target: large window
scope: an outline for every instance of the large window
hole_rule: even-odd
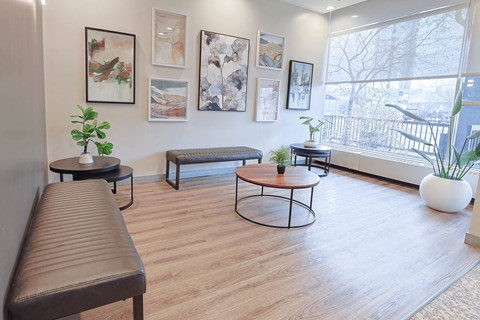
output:
[[[425,125],[402,117],[400,113],[390,108],[384,107],[386,103],[396,104],[427,119],[434,124],[436,135],[440,142],[446,141],[448,133],[448,123],[451,106],[454,99],[462,52],[467,9],[458,7],[454,9],[415,17],[409,20],[401,20],[358,31],[330,35],[327,74],[327,93],[324,112],[329,124],[326,128],[326,138],[332,143],[383,151],[407,153],[411,147],[419,147],[390,129],[401,128],[425,139],[431,139]]]

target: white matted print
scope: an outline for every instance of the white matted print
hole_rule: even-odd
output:
[[[156,65],[182,68],[186,67],[186,29],[187,17],[184,15],[173,13],[153,8],[152,15],[152,64]]]
[[[188,105],[188,81],[157,78],[149,77],[149,104],[148,117],[149,121],[187,121]]]
[[[257,67],[262,68],[278,70],[283,70],[284,52],[285,41],[285,37],[268,33],[262,31],[258,31],[257,48]]]
[[[257,83],[257,91],[256,114],[256,121],[274,121],[278,120],[279,92],[280,94],[280,80],[271,79],[263,78],[258,78]]]

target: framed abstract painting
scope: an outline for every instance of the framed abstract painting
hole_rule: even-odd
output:
[[[148,121],[187,121],[188,105],[188,81],[168,79],[149,77],[149,100]]]
[[[249,49],[250,43],[248,39],[202,30],[200,36],[200,40],[201,46],[200,50],[199,109],[203,111],[227,111],[242,112],[246,111],[248,72]]]
[[[185,54],[186,50],[186,29],[187,17],[184,15],[173,13],[154,8],[153,7],[152,14],[152,64],[154,65],[184,68],[186,67],[186,58]]]
[[[257,48],[257,67],[261,68],[277,70],[283,70],[283,62],[285,41],[285,37],[267,33],[262,31],[258,31]]]
[[[109,103],[135,104],[135,35],[131,34],[100,29],[85,27],[86,87],[86,102]]]
[[[271,79],[263,78],[258,78],[257,85],[256,117],[256,121],[261,122],[274,121],[278,120],[279,92],[280,94],[280,80]]]
[[[299,61],[291,60],[289,66],[288,88],[287,95],[287,109],[310,110],[310,105],[312,88],[313,70],[313,64]]]

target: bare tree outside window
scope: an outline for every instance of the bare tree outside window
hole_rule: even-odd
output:
[[[336,126],[330,126],[326,136],[333,142],[365,148],[392,151],[404,150],[410,147],[396,135],[390,134],[389,129],[401,125],[410,125],[412,130],[423,130],[422,128],[413,126],[395,112],[384,107],[385,103],[396,103],[407,109],[439,124],[439,135],[445,134],[441,124],[448,121],[447,117],[454,97],[456,79],[460,62],[462,44],[465,27],[466,9],[459,9],[361,31],[331,36],[330,41],[327,75],[327,93],[329,97],[325,114]]]

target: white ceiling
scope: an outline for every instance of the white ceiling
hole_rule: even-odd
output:
[[[280,1],[304,8],[324,14],[325,13],[330,12],[325,8],[328,6],[334,6],[335,10],[356,4],[361,2],[368,1],[366,0],[280,0]]]

